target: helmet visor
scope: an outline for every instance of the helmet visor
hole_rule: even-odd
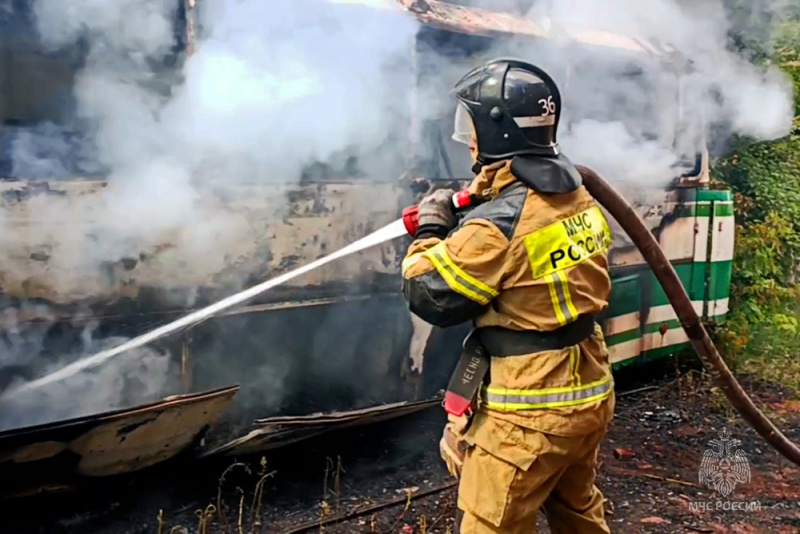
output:
[[[471,116],[467,108],[464,104],[459,102],[456,109],[454,125],[454,132],[451,138],[455,141],[469,146],[471,140],[475,133],[474,124]]]

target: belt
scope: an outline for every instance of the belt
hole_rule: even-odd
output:
[[[595,323],[593,315],[582,315],[576,321],[552,331],[543,332],[535,331],[514,331],[498,327],[486,327],[473,330],[464,340],[462,354],[449,382],[443,405],[447,413],[457,416],[461,416],[468,412],[488,370],[491,357],[505,357],[561,349],[576,345],[592,335]]]
[[[516,331],[498,327],[485,327],[477,330],[480,341],[492,357],[505,357],[546,351],[559,350],[578,344],[591,336],[594,331],[595,323],[594,316],[587,314],[581,316],[573,322],[551,331]]]

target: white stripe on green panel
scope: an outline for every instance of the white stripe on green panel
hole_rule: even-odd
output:
[[[705,263],[707,260],[709,233],[709,226],[711,222],[710,218],[706,217],[697,217],[695,220],[694,253],[693,258],[694,262],[698,262]]]
[[[640,314],[636,312],[607,319],[605,325],[605,334],[612,363],[637,356],[642,352],[681,343],[685,343],[688,339],[680,325],[674,325],[663,335],[659,332],[653,332],[647,333],[642,336],[615,343],[615,336],[626,338],[625,334],[640,329]],[[655,325],[677,320],[677,315],[671,305],[663,305],[650,308],[646,325]],[[724,298],[709,302],[710,317],[716,317],[728,312],[729,298]],[[703,306],[703,301],[692,301],[693,307],[698,314],[702,314]]]
[[[696,234],[696,221],[702,219],[683,218],[679,218],[662,229],[662,233],[659,237],[659,242],[669,261],[686,260],[693,258],[696,248],[695,240]]]
[[[723,211],[731,214],[716,216],[714,220],[713,237],[711,249],[711,262],[726,261],[732,261],[734,254],[735,228],[735,219],[732,213],[733,202],[717,202],[717,212]]]
[[[671,305],[663,305],[651,308],[648,318],[648,324],[657,323],[677,319],[677,315]],[[714,304],[720,310],[725,310],[720,313],[727,313],[729,298],[724,298],[714,301],[710,301],[709,304]],[[702,315],[703,311],[703,301],[692,301],[693,306],[698,315]]]
[[[710,258],[712,262],[729,261],[733,259],[735,227],[735,220],[733,214],[733,201],[716,201],[714,205],[714,220],[713,236]],[[708,248],[710,218],[705,213],[703,209],[698,209],[698,215],[695,220],[696,232],[695,241],[694,262],[705,262]],[[709,206],[711,202],[699,202],[696,204]]]
[[[613,364],[618,362],[637,357],[640,355],[642,341],[641,338],[637,338],[608,347],[609,358],[609,362]]]
[[[604,335],[609,342],[612,336],[640,328],[640,312],[634,312],[614,317],[608,318],[605,323]]]
[[[720,299],[709,301],[708,306],[707,316],[711,319],[718,318],[726,314],[729,310],[729,298]]]
[[[640,324],[639,312],[635,312],[606,319],[606,337],[609,338],[614,335],[638,328]],[[674,309],[671,305],[663,305],[650,308],[647,320],[647,324],[653,324],[678,319]],[[728,298],[709,302],[709,305],[714,304],[717,310],[716,316],[728,312]],[[703,301],[693,301],[692,303],[695,310],[699,315],[703,313]]]
[[[637,357],[641,354],[655,349],[678,345],[688,342],[690,340],[681,326],[667,330],[663,335],[659,332],[648,333],[639,338],[608,347],[610,363],[615,363]]]

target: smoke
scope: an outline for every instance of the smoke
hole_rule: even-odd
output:
[[[35,230],[4,232],[0,248],[16,251],[3,266],[5,290],[35,296],[66,304],[81,299],[115,299],[134,284],[185,290],[172,305],[193,306],[198,288],[212,287],[226,294],[240,288],[254,276],[263,279],[283,269],[302,243],[272,240],[277,230],[292,229],[286,218],[295,207],[287,186],[297,186],[313,163],[345,161],[353,174],[397,179],[408,156],[407,138],[411,75],[409,54],[417,24],[411,15],[374,6],[336,4],[323,0],[299,0],[281,3],[231,0],[198,2],[199,38],[195,53],[184,62],[178,41],[185,39],[180,0],[142,0],[123,2],[111,0],[34,0],[32,13],[17,15],[17,22],[32,19],[39,36],[37,43],[18,42],[16,48],[38,46],[42,54],[57,58],[75,50],[84,51],[71,80],[49,79],[69,87],[71,104],[59,109],[60,121],[35,121],[48,112],[44,104],[18,128],[10,129],[11,171],[14,176],[62,178],[104,173],[108,183],[101,191],[82,196],[53,181],[43,194],[23,193],[24,206],[13,196],[2,202],[4,225],[26,226],[21,217],[34,217]],[[126,405],[131,399],[92,393],[92,404],[76,394],[105,379],[127,373],[125,366],[142,354],[134,353],[103,366],[101,375],[87,374],[51,391],[34,409],[19,410],[36,421]],[[17,366],[15,362],[38,353],[49,330],[20,350],[9,343],[1,361],[4,372]],[[284,363],[262,361],[257,374],[279,381]],[[98,349],[93,342],[58,360],[62,364]],[[346,220],[354,206],[344,205],[325,222]],[[171,393],[169,385],[154,380],[152,392]],[[138,370],[161,375],[159,366]],[[55,318],[43,321],[53,330],[58,324]],[[39,376],[56,367],[36,368]],[[317,236],[323,243],[337,237]]]
[[[28,426],[138,405],[162,399],[166,391],[175,391],[177,387],[175,364],[170,358],[168,353],[147,347],[125,352],[110,366],[106,366],[93,371],[78,374],[40,390],[30,391],[4,399],[0,414],[0,431],[22,426]],[[54,371],[85,352],[103,350],[124,342],[125,338],[113,336],[105,337],[99,342],[91,340],[91,333],[87,327],[84,342],[77,353],[64,354],[44,365],[35,366],[44,374]],[[9,384],[12,389],[27,377],[23,375],[12,379]]]
[[[622,33],[661,49],[670,48],[668,58],[675,58],[675,68],[689,70],[679,81],[670,76],[668,65],[639,67],[644,73],[620,77],[619,72],[591,69],[569,96],[566,107],[577,106],[593,115],[603,108],[602,124],[588,123],[580,114],[569,112],[575,123],[562,140],[565,151],[616,180],[659,184],[676,177],[676,170],[681,171],[681,158],[687,161],[704,141],[714,155],[732,134],[770,141],[790,132],[794,108],[792,82],[776,67],[762,68],[750,63],[745,55],[731,46],[732,16],[741,17],[741,7],[728,11],[722,1],[683,2],[658,0],[645,4],[631,0],[573,0],[569,2],[553,2],[531,9],[530,17],[569,29],[590,28]],[[757,10],[749,5],[752,10],[743,23],[747,29],[769,35],[771,29],[764,20],[760,26],[751,14]],[[782,2],[774,1],[771,6],[761,3],[761,11],[782,9]],[[558,54],[555,60],[575,63],[574,56]],[[648,114],[652,121],[649,125],[639,120]],[[705,139],[695,137],[699,131],[707,134]],[[710,126],[716,126],[716,136],[710,134]],[[586,111],[586,102],[595,108]]]
[[[731,24],[722,3],[712,0],[684,4],[668,0],[573,0],[569,2],[481,1],[479,6],[523,14],[556,37],[548,42],[516,39],[490,42],[480,37],[422,35],[412,58],[417,21],[409,14],[381,7],[395,0],[366,2],[362,5],[321,0],[264,1],[252,0],[198,0],[197,51],[183,63],[180,41],[184,40],[179,0],[34,0],[31,16],[43,52],[60,59],[64,73],[36,84],[35,69],[21,70],[31,81],[14,95],[47,89],[54,102],[70,101],[55,112],[43,104],[37,112],[0,102],[34,127],[10,132],[11,171],[16,177],[62,177],[107,174],[108,186],[88,194],[65,193],[57,181],[24,201],[0,198],[0,250],[11,251],[2,268],[4,291],[64,303],[101,296],[111,301],[134,285],[186,290],[173,304],[178,307],[194,306],[198,288],[216,287],[227,294],[245,284],[252,275],[264,279],[295,261],[305,229],[287,230],[298,217],[286,186],[297,186],[318,172],[392,180],[406,170],[417,130],[421,176],[446,178],[441,155],[446,154],[454,177],[470,176],[467,151],[449,139],[454,103],[449,89],[465,72],[481,60],[503,55],[518,56],[547,68],[563,90],[564,106],[559,138],[565,154],[577,163],[589,165],[617,184],[655,192],[692,167],[707,129],[768,139],[788,133],[793,111],[791,86],[781,73],[756,67],[727,45]],[[662,61],[650,54],[604,46],[581,45],[562,37],[579,35],[580,28],[605,29],[636,37],[661,51],[667,42],[676,50]],[[328,214],[332,225],[360,215],[364,221],[396,199],[372,199],[365,192],[361,198],[347,197]],[[270,363],[262,359],[252,377],[269,377],[270,391],[285,391],[289,354]],[[28,361],[41,339],[0,360],[2,367]],[[83,413],[128,402],[100,394],[97,404],[79,404]],[[117,366],[136,359],[135,353],[104,368],[113,377]],[[87,385],[78,382],[77,389],[54,390],[52,402]],[[10,2],[0,2],[0,20],[11,16]],[[172,386],[156,381],[144,397]],[[327,356],[326,341],[318,338],[316,351]],[[37,405],[37,420],[46,419],[44,405]],[[245,367],[231,367],[231,381]],[[747,28],[763,30],[756,18]],[[281,400],[271,393],[267,405]],[[306,201],[316,210],[317,197]],[[32,230],[26,217],[38,222]]]
[[[741,50],[732,44],[731,35],[752,36],[766,45],[773,28],[770,21],[785,7],[780,1],[733,9],[720,1],[684,2],[665,0],[643,3],[634,0],[545,2],[466,0],[457,3],[514,13],[529,8],[526,18],[540,31],[550,33],[550,40],[518,38],[488,44],[480,38],[464,39],[457,47],[460,55],[445,71],[446,81],[430,80],[428,89],[435,108],[444,109],[445,89],[480,60],[501,56],[521,58],[545,68],[561,88],[563,107],[558,139],[565,154],[576,162],[591,166],[629,193],[657,200],[657,191],[682,174],[693,174],[697,155],[705,144],[712,156],[720,154],[733,134],[767,141],[789,133],[794,111],[792,82],[776,67],[759,67],[747,60],[752,50]],[[448,141],[452,159],[458,160],[458,149]],[[468,172],[468,165],[457,163],[459,175]],[[441,43],[429,44],[429,51],[443,48]],[[432,74],[439,66],[432,61]]]
[[[209,276],[222,272],[230,259],[260,262],[252,256],[268,222],[280,219],[287,211],[286,198],[276,194],[261,205],[233,211],[224,201],[243,186],[257,184],[263,196],[268,187],[297,183],[304,167],[315,161],[325,161],[345,150],[360,157],[361,171],[376,174],[402,147],[382,148],[401,125],[399,119],[408,107],[408,92],[393,80],[403,76],[405,66],[394,56],[409,49],[416,25],[410,17],[361,6],[336,5],[320,0],[274,3],[224,1],[199,3],[204,36],[196,54],[178,71],[174,69],[178,11],[178,0],[141,0],[134,2],[87,0],[65,4],[57,0],[36,0],[33,11],[42,43],[50,53],[88,41],[88,51],[74,87],[75,119],[91,125],[99,163],[109,171],[109,184],[91,220],[82,218],[83,232],[97,237],[92,249],[80,251],[97,262],[140,256],[168,242],[173,249],[161,259],[173,275],[183,274],[187,286],[205,284]],[[18,141],[14,159],[28,161],[27,169],[38,176],[63,176],[67,147],[41,135],[37,148],[51,157],[33,162],[31,140]],[[56,250],[48,262],[57,269],[63,257]]]

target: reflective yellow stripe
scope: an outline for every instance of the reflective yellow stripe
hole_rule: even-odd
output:
[[[610,374],[605,377],[585,385],[577,387],[567,386],[537,389],[512,389],[493,386],[486,386],[483,388],[486,392],[499,395],[510,394],[527,396],[528,395],[542,395],[559,394],[574,391],[581,391],[589,389],[599,385],[609,383],[614,378]]]
[[[580,375],[578,371],[580,356],[580,349],[578,345],[574,345],[570,350],[570,370],[572,381],[573,386],[580,386],[581,382]]]
[[[613,380],[611,375],[602,379],[583,386],[554,388],[535,390],[517,390],[493,387],[482,388],[482,399],[487,408],[499,411],[510,411],[567,407],[590,403],[610,397],[613,391]]]
[[[407,270],[417,263],[418,260],[422,257],[424,253],[420,252],[407,257],[403,260],[401,265],[402,271],[403,276],[405,277]]]
[[[573,302],[571,297],[571,293],[569,289],[569,283],[566,271],[560,271],[556,273],[561,283],[561,288],[563,293],[566,306],[570,313],[573,318],[577,319],[579,313],[576,308]]]
[[[518,403],[504,402],[500,403],[488,400],[484,401],[484,405],[489,409],[506,412],[539,409],[550,409],[568,407],[572,407],[598,401],[603,400],[609,397],[611,392],[602,393],[577,401],[561,401],[538,403]]]
[[[489,286],[466,273],[454,263],[447,253],[444,242],[441,242],[422,254],[429,259],[450,288],[454,291],[480,304],[485,305],[493,298],[497,296],[498,292],[491,288]]]
[[[559,271],[547,276],[546,280],[554,310],[557,319],[562,326],[577,319],[579,314],[572,301],[567,276],[564,271]]]
[[[551,301],[553,305],[557,320],[562,325],[566,324],[567,322],[566,318],[559,303],[559,298],[556,289],[557,279],[554,275],[549,275],[546,279],[549,291]]]

